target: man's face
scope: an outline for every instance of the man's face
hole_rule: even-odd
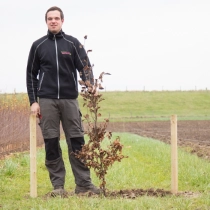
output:
[[[58,33],[61,30],[62,26],[62,25],[64,21],[65,20],[61,19],[60,14],[60,12],[56,10],[52,11],[49,11],[47,14],[47,23],[46,21],[49,31],[50,31],[54,34]]]

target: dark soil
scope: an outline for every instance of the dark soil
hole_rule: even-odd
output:
[[[203,121],[178,121],[177,125],[178,139],[178,146],[184,148],[188,151],[197,155],[200,157],[210,160],[210,121],[205,120]],[[146,137],[153,138],[164,142],[170,144],[171,138],[171,126],[170,121],[155,121],[151,122],[134,122],[112,123],[109,124],[109,129],[113,132],[128,132],[140,135]]]
[[[119,197],[126,199],[134,199],[137,197],[143,196],[158,197],[164,197],[168,195],[172,195],[172,193],[163,189],[155,189],[151,188],[149,189],[134,189],[114,191],[109,191],[106,193],[105,197],[113,199],[116,198],[121,198]],[[65,191],[63,194],[55,196],[50,192],[46,194],[46,195],[42,198],[47,199],[55,197],[66,198],[77,195],[77,196],[94,197],[102,197],[104,196],[103,194],[99,195],[89,192],[85,193],[76,194],[73,192],[69,192]],[[198,197],[200,195],[199,193],[189,192],[179,192],[175,195],[178,196],[189,197],[194,198]]]

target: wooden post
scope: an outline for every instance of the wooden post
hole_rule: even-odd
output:
[[[34,198],[37,197],[37,175],[36,158],[36,149],[37,145],[36,140],[36,116],[35,114],[31,114],[30,117],[30,196]]]
[[[177,194],[178,192],[178,165],[177,148],[177,117],[176,115],[172,115],[171,118],[171,191],[173,194]]]

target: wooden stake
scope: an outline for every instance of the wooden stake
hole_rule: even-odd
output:
[[[37,148],[36,141],[36,116],[35,114],[31,114],[30,117],[30,196],[34,198],[37,197],[37,175],[36,158],[36,146]]]
[[[172,115],[171,118],[171,191],[173,194],[177,194],[178,192],[178,166],[177,149],[177,117],[176,115]]]

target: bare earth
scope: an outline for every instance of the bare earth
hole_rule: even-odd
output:
[[[189,152],[197,154],[200,157],[210,160],[210,121],[205,120],[203,121],[178,121],[177,125],[178,137],[178,146],[187,149]],[[128,132],[140,135],[141,136],[153,138],[170,144],[171,138],[171,126],[170,121],[155,121],[151,122],[134,122],[114,123],[110,123],[108,129],[114,132]]]

